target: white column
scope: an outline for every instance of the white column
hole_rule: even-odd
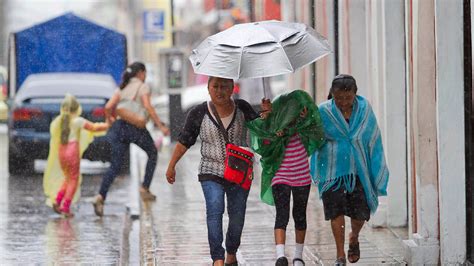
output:
[[[295,4],[293,1],[289,0],[282,0],[281,3],[281,11],[282,21],[286,21],[291,22],[295,21]]]
[[[367,8],[365,0],[354,0],[352,1],[339,1],[339,9],[341,13],[339,19],[340,29],[339,33],[341,45],[340,64],[341,73],[345,73],[353,75],[355,77],[359,89],[358,94],[371,98],[368,88],[368,79],[367,40],[367,20],[366,16]]]
[[[440,238],[441,264],[457,264],[464,263],[466,258],[466,217],[465,184],[464,108],[463,59],[463,0],[435,0],[436,59],[437,105],[438,143],[439,200],[440,216]]]
[[[333,52],[325,57],[316,62],[316,91],[317,89],[316,103],[320,103],[326,100],[327,98],[334,74],[335,54],[336,49],[334,41],[334,1],[338,0],[316,0],[316,30],[328,39],[330,45]]]
[[[408,43],[407,49],[409,49],[408,79],[409,89],[407,97],[409,122],[408,129],[410,142],[408,152],[410,183],[411,208],[410,239],[404,242],[405,246],[405,258],[408,263],[414,265],[437,264],[439,259],[439,212],[437,135],[436,110],[437,101],[436,94],[436,62],[435,15],[434,0],[420,0],[418,1],[407,1],[406,23],[410,23],[406,34],[408,38],[412,37],[412,42]]]
[[[400,1],[383,1],[383,22],[384,72],[384,81],[383,88],[385,103],[385,136],[384,134],[385,153],[390,173],[388,189],[387,216],[387,222],[388,226],[398,227],[407,225],[407,166],[406,162],[407,160],[406,151],[407,147],[406,130],[406,95],[405,40],[399,36],[404,36],[404,4]]]

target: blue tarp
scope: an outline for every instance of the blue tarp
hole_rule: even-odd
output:
[[[127,63],[126,54],[126,39],[125,35],[103,27],[81,18],[71,13],[66,14],[55,18],[40,24],[33,26],[22,31],[15,33],[16,67],[16,89],[17,91],[28,75],[36,73],[55,72],[82,72],[111,74],[118,84],[121,78],[121,74],[125,68]]]

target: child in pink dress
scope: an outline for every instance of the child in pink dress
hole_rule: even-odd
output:
[[[67,94],[61,105],[60,115],[53,120],[50,127],[51,138],[50,143],[50,149],[48,159],[48,163],[44,175],[43,185],[45,193],[47,197],[47,204],[52,207],[54,211],[67,217],[73,216],[70,209],[71,204],[73,200],[77,200],[79,196],[78,189],[82,179],[80,172],[80,163],[83,152],[92,141],[94,136],[93,133],[102,132],[108,129],[108,123],[94,123],[87,120],[80,116],[81,112],[81,106],[73,95]]]

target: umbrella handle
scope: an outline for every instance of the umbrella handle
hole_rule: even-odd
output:
[[[262,77],[262,83],[263,87],[262,85],[263,89],[264,99],[267,99],[266,91],[265,84],[265,79],[266,78]]]
[[[270,101],[267,97],[265,85],[265,79],[266,78],[262,77],[262,84],[264,97],[261,101],[262,110],[260,112],[261,117],[265,119],[268,115],[268,111],[272,110],[271,109],[271,105],[270,104],[270,108],[264,108],[263,106],[270,103]]]

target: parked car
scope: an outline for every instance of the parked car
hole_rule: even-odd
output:
[[[34,159],[46,159],[48,155],[50,135],[49,131],[50,123],[59,113],[61,103],[66,93],[74,94],[82,106],[82,117],[94,122],[104,121],[104,106],[116,88],[116,84],[111,75],[86,73],[44,73],[30,75],[21,86],[13,100],[8,121],[9,153],[9,173],[14,174],[34,171]],[[83,158],[93,160],[109,161],[110,155],[110,146],[106,136],[96,138],[86,151]]]

